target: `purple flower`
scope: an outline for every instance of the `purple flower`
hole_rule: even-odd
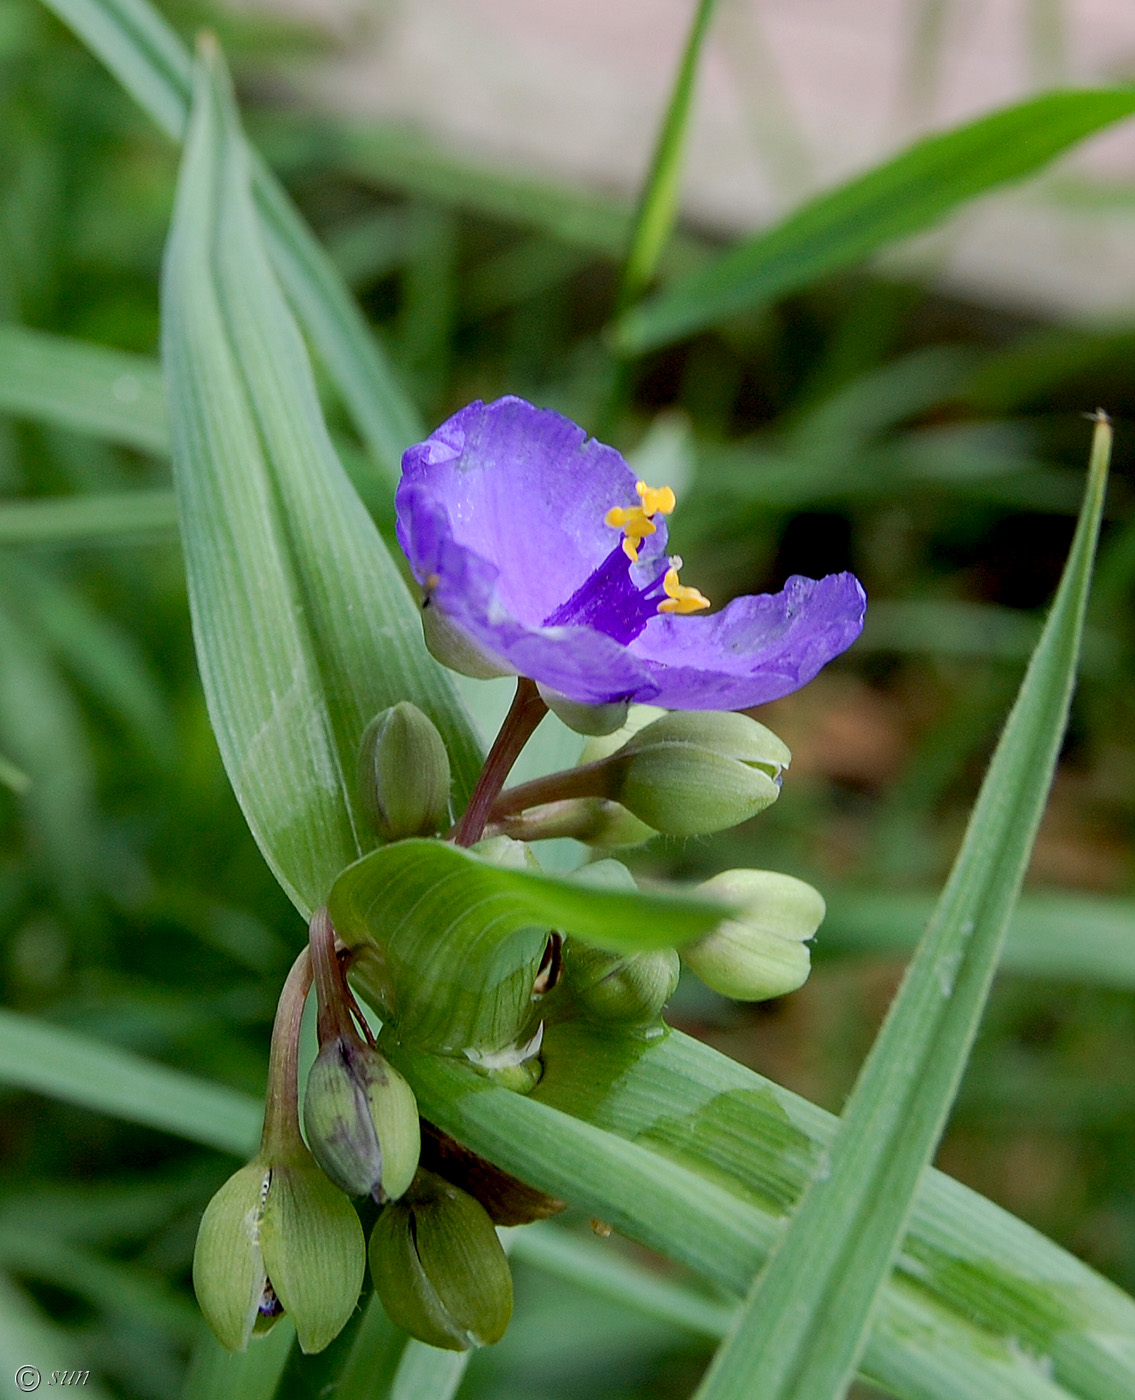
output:
[[[794,575],[779,594],[739,597],[715,615],[684,615],[707,604],[695,590],[682,588],[666,552],[667,530],[662,515],[674,502],[671,493],[645,491],[621,455],[556,413],[509,396],[490,404],[472,402],[405,454],[396,500],[398,538],[423,592],[423,618],[431,647],[451,665],[477,675],[519,673],[579,704],[602,705],[629,699],[673,709],[739,710],[775,699],[802,686],[859,635],[866,597],[855,577],[845,572],[814,580]]]

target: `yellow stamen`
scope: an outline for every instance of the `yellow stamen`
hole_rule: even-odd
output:
[[[609,510],[603,519],[609,527],[622,529],[624,533],[622,548],[631,562],[636,562],[643,539],[656,532],[656,527],[652,522],[652,517],[659,513],[667,515],[674,510],[676,502],[674,491],[670,487],[652,488],[640,479],[635,488],[641,502],[641,506],[615,507]]]
[[[668,597],[658,604],[658,613],[689,614],[710,607],[710,601],[695,588],[683,585],[679,581],[679,569],[683,566],[680,556],[671,556],[671,566],[664,575],[663,586]]]

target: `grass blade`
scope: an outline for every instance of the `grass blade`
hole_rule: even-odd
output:
[[[36,499],[7,500],[0,503],[0,545],[69,544],[97,543],[124,537],[147,539],[169,535],[177,529],[177,503],[172,491],[155,489]]]
[[[237,1091],[196,1080],[177,1071],[144,1060],[61,1027],[44,1024],[0,1008],[0,1081],[242,1155],[256,1148],[263,1112],[260,1103]]]
[[[285,890],[305,915],[325,900],[334,877],[373,844],[357,799],[354,774],[358,741],[371,717],[398,700],[411,699],[434,719],[448,744],[458,793],[467,792],[479,767],[479,752],[446,675],[425,651],[415,606],[368,515],[346,477],[327,436],[302,340],[274,279],[250,195],[247,152],[218,56],[202,62],[163,277],[163,340],[182,531],[196,643],[210,713],[231,782],[257,841]]]
[[[1104,497],[1111,442],[1110,425],[1097,421],[1086,498],[1057,597],[990,766],[950,879],[848,1102],[836,1138],[793,1217],[790,1229],[750,1292],[737,1325],[715,1359],[697,1395],[702,1400],[830,1400],[845,1393],[866,1340],[870,1317],[900,1247],[921,1174],[937,1145],[972,1045],[1047,798],[1070,706]]]
[[[286,1316],[244,1353],[227,1352],[202,1322],[181,1394],[181,1400],[259,1400],[273,1400],[294,1340],[294,1326]]]
[[[254,193],[265,222],[265,235],[279,276],[368,448],[393,484],[404,447],[424,436],[420,420],[332,263],[267,167],[253,158]],[[192,85],[192,59],[177,35],[145,0],[44,0],[45,5],[76,33],[166,134],[179,141],[187,127]]]
[[[537,1223],[512,1232],[510,1247],[510,1258],[529,1264],[617,1304],[633,1308],[645,1315],[694,1335],[720,1339],[726,1334],[736,1309],[636,1265],[596,1241],[589,1241],[558,1226]]]
[[[42,420],[162,457],[168,454],[168,426],[160,365],[151,359],[11,325],[0,325],[0,412]]]
[[[1025,893],[1011,917],[1001,968],[1018,974],[1130,989],[1135,987],[1135,901],[1054,891]],[[856,892],[849,889],[828,895],[828,911],[822,932],[824,950],[861,950],[893,954],[910,951],[934,911],[931,896],[880,891]]]
[[[686,137],[700,56],[717,0],[699,1],[634,221],[617,304],[619,310],[634,304],[653,279],[676,219]]]
[[[804,205],[782,222],[744,242],[624,314],[613,327],[617,351],[631,355],[671,343],[735,315],[752,310],[857,263],[894,241],[927,228],[961,205],[1005,183],[1027,177],[1084,137],[1135,112],[1135,93],[1130,88],[1052,92],[921,141],[889,161]]]
[[[0,754],[0,784],[18,795],[25,793],[31,785],[32,778],[2,754]]]

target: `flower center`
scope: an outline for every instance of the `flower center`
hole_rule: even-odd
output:
[[[636,483],[636,490],[642,504],[632,507],[615,507],[608,511],[604,518],[609,527],[622,529],[624,534],[622,545],[624,552],[632,563],[637,562],[639,548],[644,538],[654,533],[657,528],[652,518],[655,514],[669,515],[675,509],[676,499],[671,487],[649,488],[643,480]]]
[[[649,487],[640,479],[635,488],[642,504],[632,507],[613,507],[604,516],[606,526],[623,530],[622,549],[632,563],[637,562],[639,549],[644,539],[657,531],[652,517],[656,514],[670,515],[675,508],[676,500],[673,490],[668,486],[657,488]],[[681,557],[675,555],[670,557],[670,565],[662,581],[667,597],[657,604],[657,613],[688,614],[710,607],[710,601],[695,588],[681,585],[677,572],[683,567]]]

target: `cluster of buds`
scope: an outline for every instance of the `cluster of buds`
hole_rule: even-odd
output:
[[[431,1017],[450,1014],[430,989],[436,972],[409,965],[376,1001],[367,989],[368,957],[390,980],[395,960],[376,944],[351,952],[339,947],[326,909],[312,918],[308,944],[284,986],[274,1029],[261,1150],[215,1195],[202,1220],[194,1262],[194,1285],[205,1317],[224,1346],[240,1351],[285,1312],[293,1318],[303,1351],[320,1351],[338,1334],[357,1305],[368,1256],[375,1290],[391,1320],[430,1345],[458,1349],[495,1342],[507,1327],[512,1305],[511,1275],[495,1228],[542,1217],[562,1206],[420,1122],[413,1089],[381,1052],[345,976],[346,961],[357,954],[353,976],[401,1035],[433,1033]],[[590,738],[577,768],[487,795],[481,820],[456,829],[458,843],[473,835],[482,860],[523,870],[535,864],[527,842],[567,835],[602,850],[640,844],[657,834],[693,837],[742,822],[774,802],[791,755],[775,734],[743,714],[667,713],[638,705],[616,732]],[[602,1034],[658,1035],[663,1009],[678,984],[681,962],[673,948],[625,955],[536,928],[490,1000],[466,995],[455,1034],[475,1036],[463,1056],[506,1086],[527,1092],[539,1079],[542,1020],[581,1020]],[[711,933],[681,951],[681,961],[710,987],[739,1001],[769,998],[799,987],[809,974],[808,941],[824,916],[823,899],[808,884],[773,872],[733,870],[704,882],[699,891],[722,900],[730,912]],[[404,702],[383,712],[365,731],[359,759],[359,802],[382,842],[440,834],[449,822],[450,772],[444,744],[426,715]],[[297,1037],[304,1000],[315,981],[319,1051],[307,1078],[300,1133]],[[630,871],[609,856],[586,866],[589,881],[635,887]],[[369,1197],[380,1209],[368,1249],[351,1197]],[[434,1053],[457,1053],[434,1037]]]

